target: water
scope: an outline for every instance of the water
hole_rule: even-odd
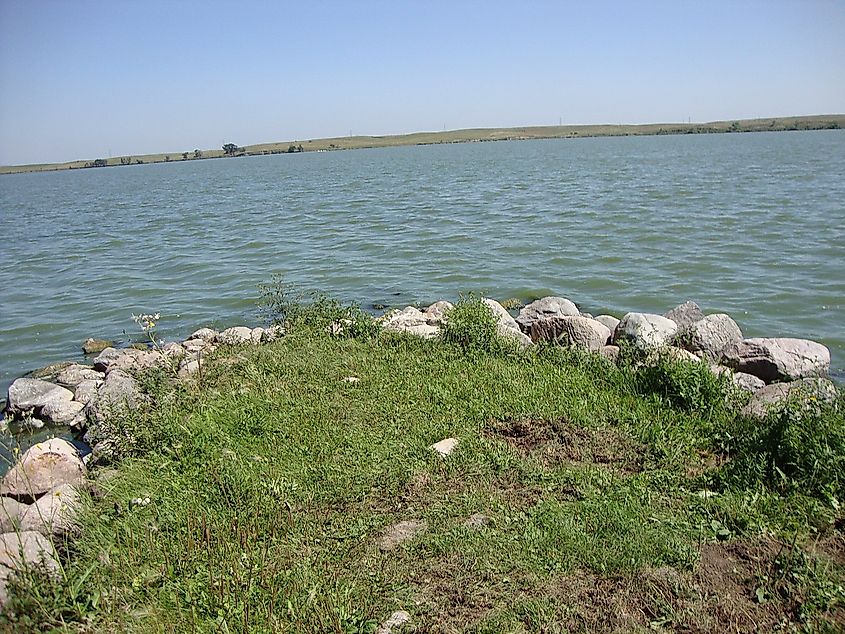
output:
[[[442,145],[211,160],[0,177],[3,300],[0,306],[0,390],[23,373],[53,361],[79,358],[79,346],[86,337],[139,338],[131,313],[162,312],[160,333],[167,338],[184,337],[198,326],[256,323],[257,285],[279,272],[292,282],[361,303],[395,305],[455,298],[472,289],[500,299],[558,294],[573,298],[586,312],[621,314],[629,310],[663,312],[690,298],[709,312],[729,312],[748,336],[795,336],[816,339],[831,347],[835,374],[845,365],[845,131],[807,132],[605,138]]]

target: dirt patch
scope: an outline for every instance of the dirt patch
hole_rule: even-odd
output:
[[[502,420],[494,420],[489,423],[486,433],[488,437],[503,439],[521,455],[533,457],[549,468],[563,464],[590,464],[612,468],[623,473],[636,473],[643,470],[647,455],[647,449],[618,429],[606,427],[591,429],[576,426],[564,418],[544,419],[522,417]]]

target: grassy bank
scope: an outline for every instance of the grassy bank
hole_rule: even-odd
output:
[[[578,125],[472,129],[379,136],[353,136],[306,140],[296,140],[250,145],[238,148],[236,153],[227,156],[222,149],[188,149],[165,153],[113,157],[81,160],[62,163],[0,166],[0,174],[134,165],[149,163],[175,162],[227,157],[351,149],[491,141],[610,136],[632,136],[678,134],[736,133],[745,132],[830,129],[845,128],[845,114],[834,114],[707,122],[703,123],[667,123],[632,125]]]
[[[353,328],[356,338],[326,335],[326,315],[300,314],[287,335],[269,346],[220,348],[195,383],[175,383],[162,373],[143,377],[157,405],[135,419],[121,421],[127,439],[119,473],[99,484],[103,498],[88,505],[80,535],[65,545],[71,555],[60,583],[34,579],[20,589],[8,628],[160,632],[371,632],[394,611],[407,610],[412,620],[398,632],[769,631],[778,626],[801,631],[837,631],[845,622],[845,541],[839,501],[845,496],[845,421],[834,407],[811,419],[791,409],[761,425],[736,417],[740,397],[699,366],[662,363],[642,371],[551,346],[521,352],[502,344],[469,301],[447,329],[445,342],[376,333],[363,315]],[[413,538],[393,546],[384,540],[395,524],[414,521],[421,530]],[[428,446],[449,436],[460,440],[454,452],[443,459]]]

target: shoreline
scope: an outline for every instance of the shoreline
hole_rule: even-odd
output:
[[[618,124],[539,126],[465,129],[437,132],[421,132],[393,135],[368,135],[259,143],[240,147],[233,144],[234,150],[228,153],[221,149],[195,149],[154,154],[130,155],[53,163],[0,166],[0,175],[8,174],[100,168],[156,163],[175,163],[198,160],[279,154],[422,145],[502,141],[625,136],[657,136],[664,135],[737,133],[837,129],[845,129],[845,114],[829,114],[691,123]]]

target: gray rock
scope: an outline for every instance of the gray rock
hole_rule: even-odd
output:
[[[615,317],[608,315],[603,314],[595,317],[594,319],[600,323],[604,325],[613,333],[620,321],[620,320]]]
[[[217,331],[210,328],[205,327],[199,329],[192,333],[188,339],[198,339],[203,340],[209,343],[214,342],[218,335]]]
[[[454,307],[452,303],[444,300],[440,300],[427,307],[424,312],[426,316],[428,325],[441,325],[442,322],[446,314]]]
[[[185,348],[180,343],[174,342],[168,342],[161,347],[160,351],[163,356],[169,359],[178,359],[184,357],[186,353]]]
[[[74,400],[79,402],[84,405],[91,401],[96,396],[98,388],[103,384],[103,380],[85,380],[77,385],[74,392]]]
[[[82,351],[86,354],[96,354],[101,352],[107,348],[113,346],[115,343],[107,340],[100,339],[88,338],[82,343]]]
[[[482,298],[482,302],[487,305],[496,319],[497,323],[497,332],[501,337],[513,341],[523,348],[532,345],[531,338],[524,334],[517,323],[504,307],[496,301],[488,298]]]
[[[666,346],[676,333],[678,328],[676,323],[670,319],[654,314],[631,312],[625,315],[615,329],[613,337],[613,343],[627,342],[641,348],[653,348]]]
[[[20,520],[21,516],[30,506],[9,497],[0,497],[0,533],[6,533],[20,530]]]
[[[711,361],[718,361],[721,357],[722,353],[728,346],[742,341],[742,332],[734,320],[728,314],[713,314],[680,328],[675,339],[678,345]]]
[[[123,349],[107,348],[93,360],[95,370],[108,374],[115,370],[133,370],[151,368],[162,364],[166,358],[159,352],[146,349],[127,348]]]
[[[710,366],[713,373],[717,375],[723,375],[727,376],[733,385],[739,388],[752,393],[762,388],[766,385],[762,379],[746,373],[740,372],[736,372],[732,369],[726,366],[714,364]]]
[[[835,386],[828,379],[816,378],[805,378],[786,383],[775,383],[759,389],[753,393],[751,399],[742,411],[743,415],[762,419],[771,411],[781,409],[791,403],[806,411],[813,413],[817,412],[819,408],[819,403],[832,403],[836,398],[837,394]]]
[[[66,401],[54,401],[46,404],[40,411],[41,418],[55,425],[65,425],[70,426],[81,423],[84,419],[82,413],[85,406],[84,404],[75,400]]]
[[[89,421],[96,423],[101,423],[111,417],[121,417],[139,410],[145,407],[147,403],[135,379],[119,369],[108,373],[103,383],[98,390],[95,398],[91,399],[85,407],[85,412]]]
[[[600,355],[612,363],[617,363],[619,359],[620,353],[620,347],[613,345],[604,345],[598,352]]]
[[[78,528],[77,518],[81,508],[81,497],[79,488],[71,484],[64,484],[47,493],[27,508],[20,516],[20,526],[22,531],[35,531],[47,536],[62,536],[72,532],[76,532]]]
[[[381,550],[386,551],[394,550],[402,544],[412,539],[427,530],[427,523],[423,520],[411,520],[407,521],[402,521],[388,528],[383,534],[379,541],[379,546]]]
[[[536,321],[552,317],[575,316],[579,316],[580,312],[576,306],[571,300],[561,297],[555,297],[551,296],[536,300],[525,306],[519,313],[515,321],[523,332],[530,335],[531,325]]]
[[[664,316],[673,321],[680,327],[689,325],[706,317],[696,302],[688,301],[667,312]]]
[[[60,573],[60,567],[57,554],[51,542],[45,536],[33,531],[11,532],[0,535],[0,607],[8,602],[8,588],[9,578],[16,573],[36,567],[41,567],[58,580]]]
[[[788,381],[806,377],[821,376],[828,374],[830,363],[830,351],[823,345],[809,340],[790,338],[752,338],[729,345],[722,353],[722,363],[739,371],[754,375],[768,383],[775,381]]]
[[[410,614],[405,611],[396,611],[378,627],[375,634],[393,634],[394,630],[400,628],[410,621]]]
[[[72,364],[60,372],[56,377],[56,381],[61,384],[70,388],[74,388],[84,381],[91,380],[102,380],[105,374],[97,371],[91,367],[78,364]]]
[[[285,330],[283,326],[279,325],[272,325],[264,329],[261,338],[261,343],[269,343],[277,340],[285,335]]]
[[[7,398],[7,411],[14,416],[19,416],[29,413],[39,414],[46,405],[69,402],[73,399],[73,392],[57,385],[38,379],[18,378],[9,386]]]
[[[612,332],[607,327],[596,320],[581,316],[561,316],[537,320],[531,324],[530,333],[532,341],[550,341],[559,343],[563,345],[591,351],[598,351],[607,344]]]
[[[433,338],[439,335],[440,329],[437,325],[433,325],[428,322],[432,319],[432,316],[412,306],[408,306],[400,311],[393,311],[380,318],[383,330],[390,332],[403,332],[424,338],[429,339]]]
[[[264,327],[257,327],[252,329],[250,335],[250,339],[251,343],[256,344],[261,344],[264,334]]]
[[[181,378],[185,378],[191,376],[199,371],[202,363],[199,356],[195,355],[188,355],[180,363],[178,368],[177,375]]]
[[[64,484],[82,485],[87,472],[77,451],[67,440],[54,438],[47,441],[35,444],[24,453],[21,459],[6,475],[0,483],[0,495],[11,496],[23,501],[35,500],[44,494]]]
[[[212,344],[205,340],[197,338],[198,339],[190,339],[183,342],[182,346],[186,353],[187,354],[193,354],[200,351],[206,351],[212,348]]]
[[[218,334],[215,339],[215,342],[226,345],[237,345],[251,343],[252,341],[252,330],[249,328],[241,326],[234,327],[228,328]]]

